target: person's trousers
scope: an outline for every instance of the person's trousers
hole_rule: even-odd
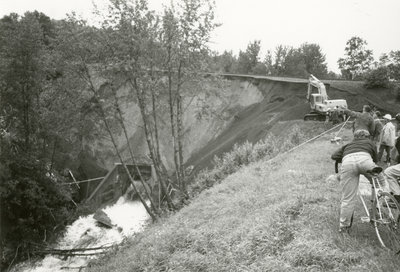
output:
[[[383,155],[383,152],[386,151],[386,162],[389,163],[390,163],[391,159],[390,156],[391,152],[391,148],[393,147],[383,144],[381,144],[379,148],[378,158],[378,162],[380,162]]]
[[[384,172],[384,173],[387,179],[390,190],[392,192],[396,195],[400,195],[400,187],[397,181],[397,178],[400,177],[400,164],[399,164],[388,167]]]
[[[370,175],[366,173],[368,170],[372,170],[376,165],[372,160],[371,156],[367,153],[363,152],[360,152],[347,155],[343,158],[340,174],[341,195],[340,206],[340,227],[351,227],[353,212],[354,214],[354,209],[357,202],[357,197],[359,182],[360,174],[365,175],[368,179],[372,179]]]

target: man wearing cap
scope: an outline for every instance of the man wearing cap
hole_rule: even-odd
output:
[[[353,111],[346,109],[343,108],[344,113],[348,116],[355,117],[355,120],[353,124],[353,133],[354,133],[358,130],[359,130],[363,129],[368,131],[371,136],[375,135],[374,134],[375,128],[374,120],[371,113],[371,109],[369,105],[364,105],[363,107],[363,111],[362,113]]]
[[[393,148],[395,144],[395,128],[391,121],[392,118],[390,114],[385,114],[383,117],[384,127],[383,127],[380,139],[380,144],[378,156],[378,161],[382,161],[381,160],[384,150],[386,153],[386,163],[390,164],[391,160],[390,155],[392,146]]]

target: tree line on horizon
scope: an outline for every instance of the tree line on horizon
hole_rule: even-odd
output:
[[[115,155],[125,167],[125,162],[115,140],[118,133],[124,137],[131,161],[135,162],[136,147],[130,146],[126,125],[127,121],[121,110],[121,100],[134,100],[138,106],[148,152],[154,166],[162,195],[155,197],[146,191],[139,197],[151,217],[156,220],[166,212],[177,209],[188,197],[187,188],[189,181],[185,171],[184,159],[185,131],[183,117],[186,109],[199,91],[208,92],[203,81],[216,79],[204,78],[204,72],[221,72],[306,77],[308,72],[322,78],[337,77],[327,71],[325,57],[319,45],[306,43],[298,48],[278,46],[274,53],[268,52],[264,60],[260,60],[260,41],[254,41],[236,57],[230,51],[219,55],[212,52],[208,46],[211,32],[215,29],[213,0],[179,0],[177,5],[166,6],[160,16],[149,8],[146,1],[111,0],[107,13],[98,13],[101,24],[96,27],[90,25],[84,20],[72,15],[64,20],[53,20],[41,12],[28,12],[21,16],[13,13],[0,19],[0,185],[2,266],[7,265],[15,258],[26,258],[32,255],[36,246],[48,243],[58,235],[69,222],[85,211],[77,207],[78,195],[76,188],[63,185],[70,181],[66,170],[76,170],[78,158],[85,149],[84,143],[98,138],[108,138],[113,146]],[[357,79],[369,65],[358,66],[347,59],[353,59],[353,47],[349,47],[341,68],[350,72],[352,79]],[[173,174],[166,169],[159,137],[167,137],[173,148]],[[398,80],[400,57],[397,51],[387,55],[381,62]],[[160,135],[160,122],[169,126],[169,135]],[[130,90],[124,97],[118,91],[121,87]],[[172,200],[170,187],[175,189],[177,198]],[[156,205],[155,198],[166,199],[161,205]],[[132,175],[128,174],[131,184],[135,186]],[[146,204],[146,197],[151,201],[151,205]]]
[[[273,51],[269,50],[263,58],[260,54],[261,46],[261,41],[257,40],[250,42],[244,51],[240,50],[238,56],[234,55],[232,51],[225,51],[221,54],[216,53],[212,56],[213,60],[211,67],[217,71],[227,73],[251,74],[260,75],[281,76],[307,78],[311,74],[322,79],[365,80],[367,88],[382,87],[388,87],[391,80],[400,81],[400,50],[394,50],[381,55],[378,61],[374,60],[372,50],[367,48],[367,41],[359,37],[355,36],[349,39],[346,44],[344,50],[344,56],[337,61],[341,73],[337,74],[328,70],[325,55],[319,45],[315,43],[304,43],[297,48],[291,46],[279,45]]]

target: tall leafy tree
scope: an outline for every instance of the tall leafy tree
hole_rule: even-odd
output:
[[[265,65],[266,69],[266,74],[271,75],[275,74],[274,73],[273,58],[272,54],[270,50],[268,50],[264,58],[263,63]]]
[[[340,68],[344,77],[348,79],[353,80],[359,78],[364,73],[368,70],[373,62],[373,51],[366,48],[367,42],[363,39],[359,37],[355,36],[348,40],[346,44],[345,50],[345,54],[344,58],[340,58],[338,61],[339,68]]]
[[[217,56],[216,57],[216,61],[218,69],[222,72],[231,73],[236,69],[236,64],[237,60],[232,51],[224,51],[221,55]]]
[[[283,74],[286,76],[303,77],[307,76],[307,74],[306,65],[304,61],[304,57],[300,49],[291,48],[287,53],[286,57],[283,63],[284,71],[283,69]]]
[[[62,31],[60,32],[58,46],[63,55],[64,60],[68,63],[68,69],[74,77],[75,80],[79,80],[82,86],[86,87],[86,92],[89,96],[88,104],[98,116],[109,136],[116,155],[123,167],[133,188],[146,210],[153,219],[157,218],[156,210],[157,206],[149,207],[140,192],[138,191],[132,176],[129,171],[117,145],[115,133],[119,128],[121,124],[125,133],[125,127],[120,112],[118,101],[114,95],[113,84],[115,84],[114,79],[105,75],[109,73],[112,73],[116,65],[121,64],[115,59],[119,56],[114,53],[111,42],[115,42],[103,32],[93,27],[88,26],[84,20],[78,20],[74,17],[70,17],[63,25]],[[104,81],[104,76],[111,81],[111,88],[104,88],[100,82]],[[114,100],[116,104],[110,104],[106,102],[109,100]],[[117,18],[125,19],[122,16]],[[119,36],[112,36],[113,39]],[[127,53],[125,51],[120,53]]]
[[[385,88],[389,87],[389,77],[388,68],[385,66],[381,66],[377,68],[370,70],[365,76],[365,81],[364,86],[367,88]]]
[[[15,13],[5,17],[1,20],[1,33],[0,40],[2,65],[1,66],[2,90],[1,97],[2,109],[6,110],[6,122],[12,125],[15,133],[17,133],[17,139],[22,139],[24,143],[21,147],[28,151],[33,147],[31,144],[39,127],[38,124],[38,118],[39,97],[43,87],[43,83],[45,79],[45,60],[42,56],[46,53],[42,37],[43,36],[40,24],[35,15],[31,13],[26,13],[24,17],[20,18]]]
[[[311,73],[321,77],[325,76],[327,74],[327,70],[325,62],[325,57],[322,53],[319,45],[306,43],[297,48],[288,46],[280,45],[275,48],[274,55],[270,52],[268,52],[264,61],[269,74],[280,76],[284,76],[307,77]]]
[[[167,175],[161,159],[159,138],[158,135],[158,127],[159,119],[156,111],[159,105],[158,101],[161,78],[164,74],[159,71],[163,69],[164,59],[159,38],[161,34],[159,18],[155,16],[153,11],[148,10],[147,1],[142,0],[140,1],[113,1],[110,9],[110,14],[104,24],[103,28],[113,29],[108,44],[110,49],[113,53],[115,66],[123,72],[123,77],[136,100],[138,104],[143,124],[143,128],[150,157],[153,162],[156,172],[163,194],[162,198],[166,198],[169,208],[173,209],[174,205],[168,191],[169,183]]]
[[[0,129],[0,145],[1,149],[0,164],[1,171],[0,178],[1,223],[6,222],[9,227],[5,237],[7,242],[7,248],[19,248],[19,253],[28,251],[31,243],[45,240],[54,230],[54,226],[61,226],[72,209],[71,192],[68,187],[58,186],[65,179],[59,174],[62,168],[53,167],[52,159],[54,155],[50,147],[55,145],[54,141],[57,128],[52,127],[53,117],[63,113],[53,105],[62,99],[58,94],[50,92],[54,80],[57,76],[49,62],[53,53],[50,40],[55,37],[54,26],[51,21],[46,15],[36,12],[27,12],[21,17],[15,14],[3,17],[0,21]]]
[[[397,51],[391,51],[389,54],[391,61],[392,62],[388,65],[389,73],[390,78],[391,78],[398,81],[400,80],[400,50],[395,50]]]
[[[306,71],[309,73],[322,78],[326,76],[327,74],[327,67],[325,55],[323,54],[321,49],[319,45],[317,44],[311,44],[305,43],[300,46],[300,52],[303,57],[304,62]]]
[[[256,67],[259,62],[259,55],[261,47],[261,41],[257,40],[254,41],[249,43],[247,47],[245,52],[241,51],[239,53],[238,62],[238,66],[237,68],[239,73],[241,73],[248,74],[253,73],[253,69]]]
[[[200,72],[204,70],[205,60],[209,53],[208,43],[209,43],[211,32],[216,26],[214,22],[214,2],[208,0],[204,1],[198,0],[183,0],[178,3],[177,8],[173,5],[165,8],[162,20],[162,27],[161,44],[164,49],[165,59],[164,63],[162,67],[167,71],[167,81],[166,88],[168,91],[168,99],[172,140],[174,151],[174,157],[176,176],[182,192],[186,192],[186,183],[184,167],[183,140],[184,133],[183,120],[183,113],[185,98],[191,96],[189,88],[185,87],[185,83],[198,81],[202,76]]]
[[[400,50],[396,50],[398,51],[392,51],[391,50],[389,54],[384,54],[380,57],[379,64],[381,66],[386,66],[388,71],[389,77],[392,79],[396,80],[400,80]]]
[[[285,62],[289,51],[292,50],[292,47],[280,45],[278,45],[275,49],[274,53],[273,70],[273,75],[277,75],[280,76],[285,75],[285,69],[286,71]]]

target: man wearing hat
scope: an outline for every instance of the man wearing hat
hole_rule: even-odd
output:
[[[390,114],[385,114],[383,117],[384,126],[382,130],[380,140],[380,144],[378,156],[378,162],[381,161],[382,156],[384,151],[386,152],[386,163],[390,164],[391,160],[390,155],[392,146],[393,148],[395,144],[395,128],[391,121],[392,118]]]

